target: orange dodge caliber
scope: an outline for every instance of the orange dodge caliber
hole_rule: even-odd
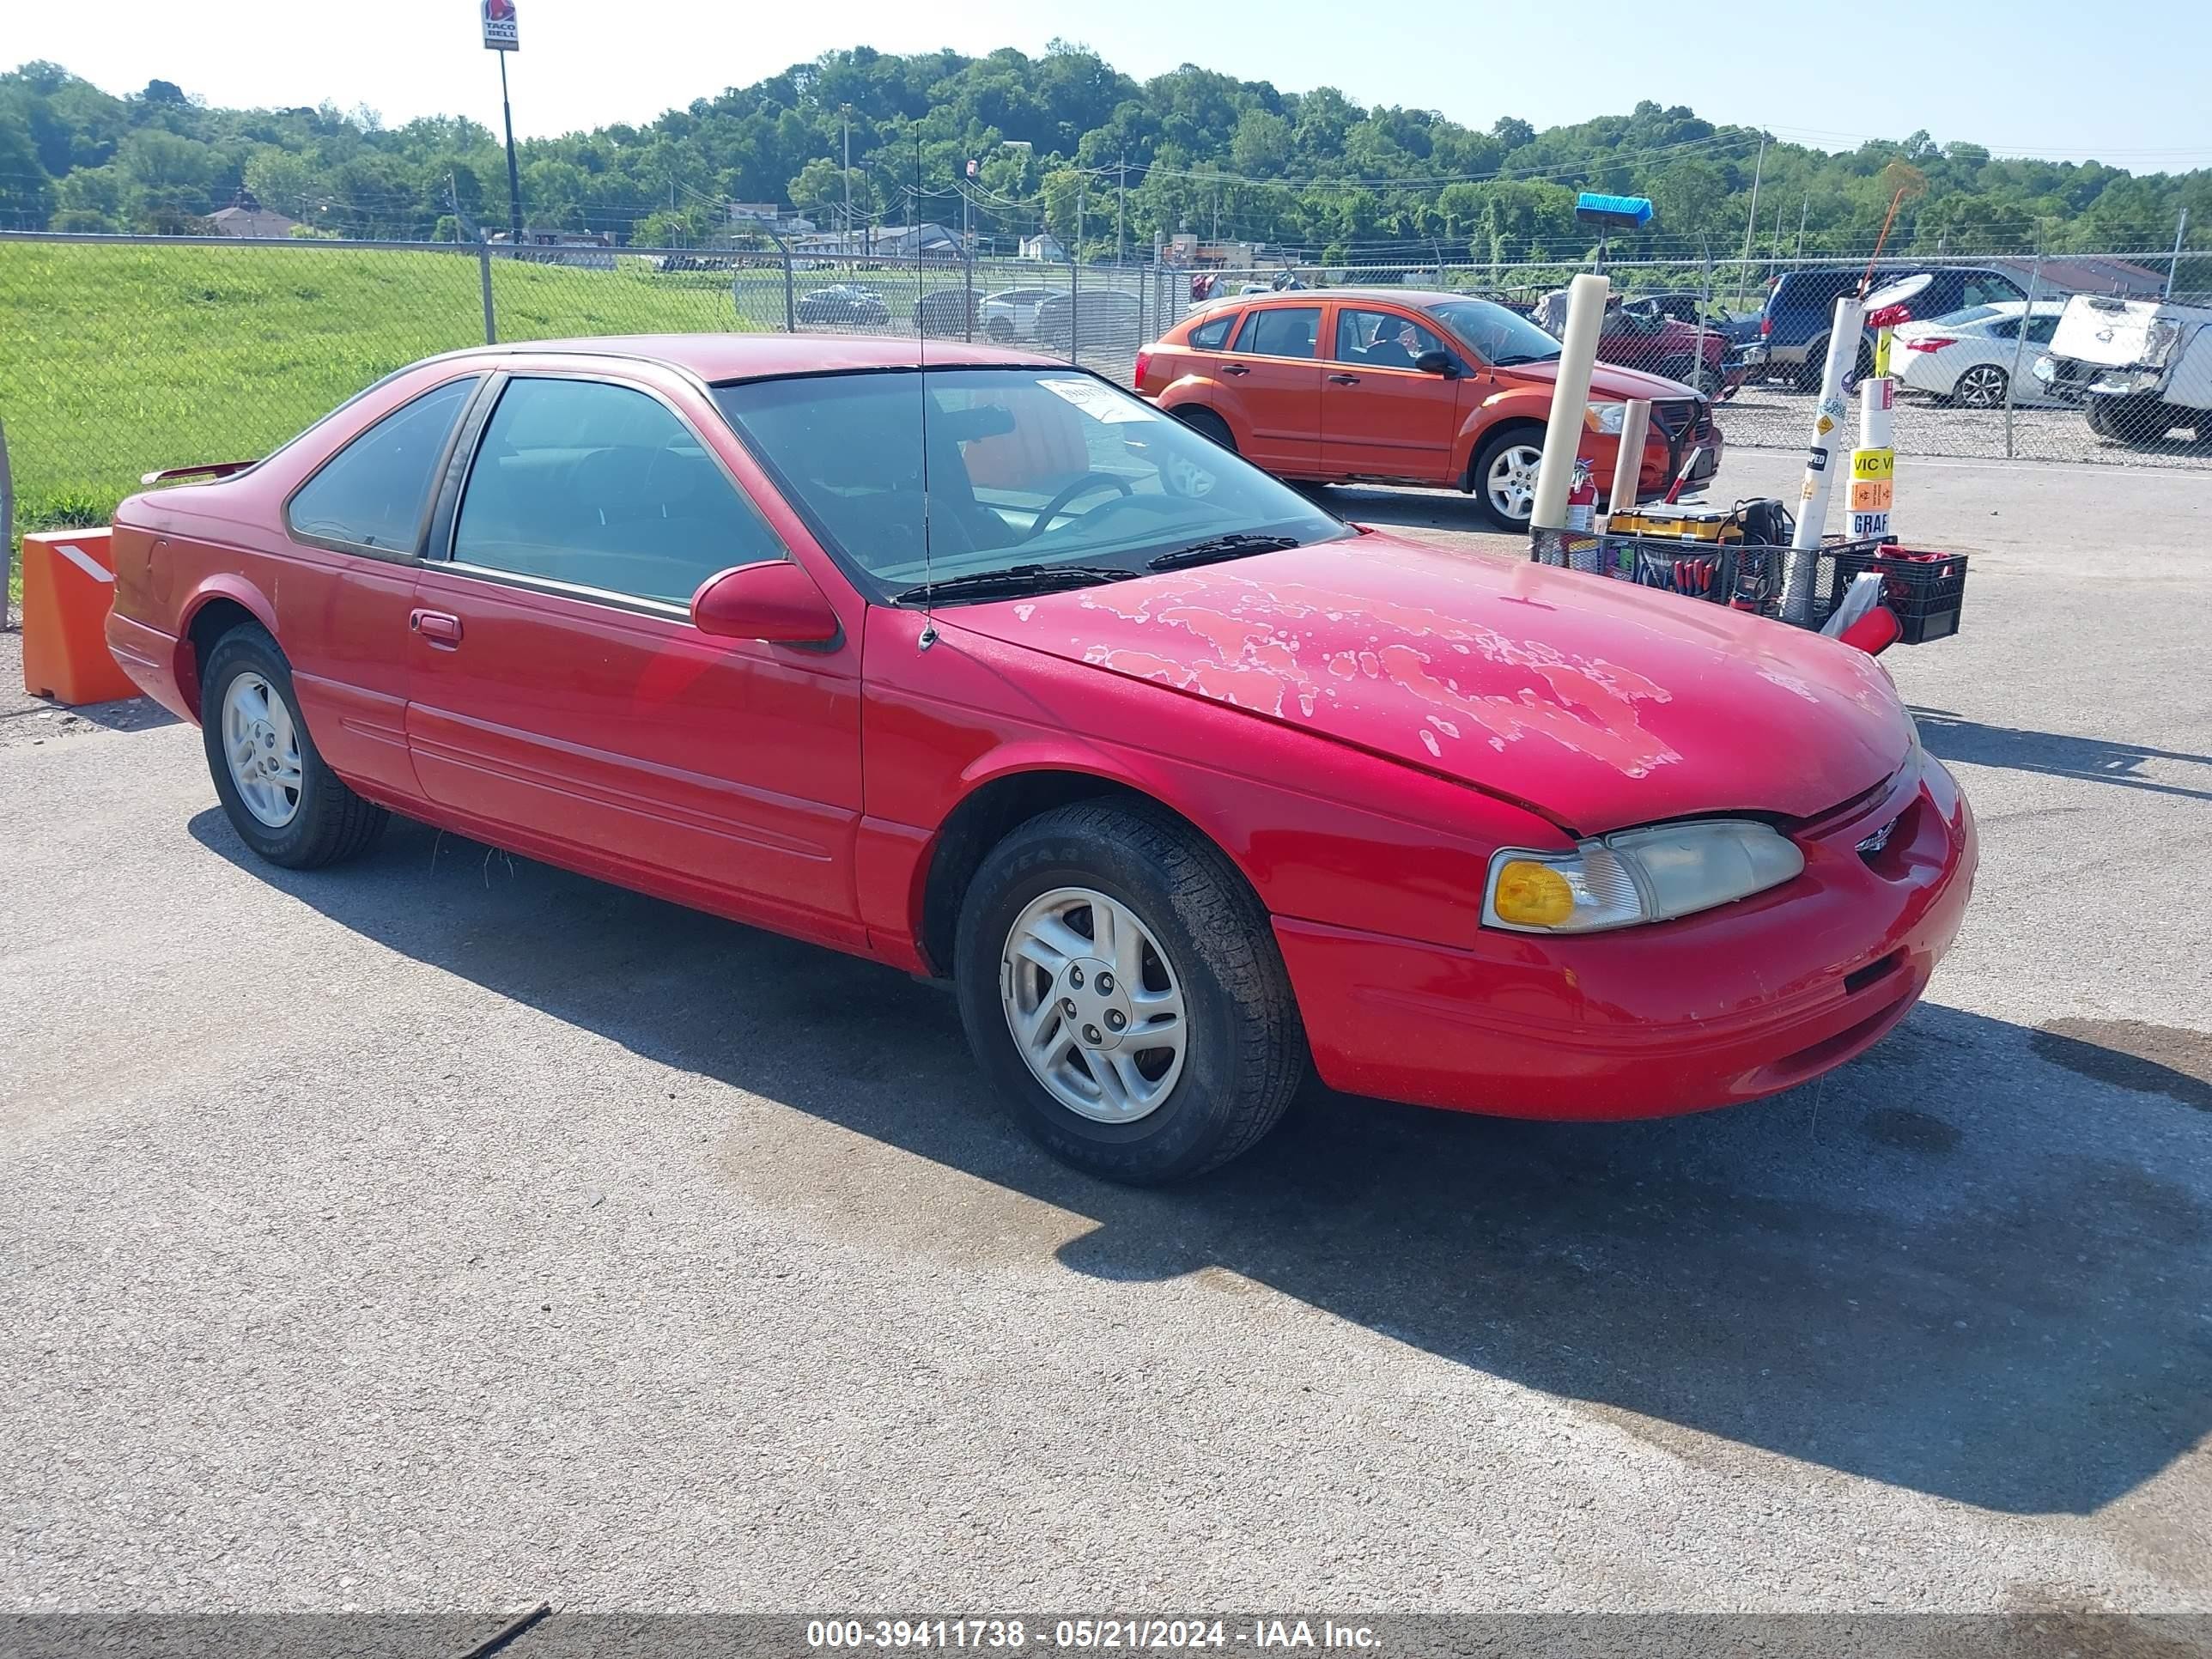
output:
[[[1237,296],[1194,313],[1136,357],[1136,389],[1148,399],[1263,468],[1291,481],[1447,486],[1475,495],[1486,518],[1504,530],[1528,526],[1546,427],[1551,418],[1559,343],[1526,318],[1489,301],[1442,291],[1346,289]],[[1601,362],[1594,369],[1579,452],[1590,459],[1601,494],[1610,489],[1626,400],[1650,399],[1654,411],[1639,472],[1639,499],[1662,495],[1687,462],[1693,484],[1716,473],[1723,444],[1709,403],[1688,386]]]

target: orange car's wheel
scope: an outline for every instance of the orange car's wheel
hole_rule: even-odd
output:
[[[1232,453],[1238,453],[1234,436],[1225,421],[1213,410],[1200,405],[1186,405],[1173,410],[1176,417],[1188,426]]]
[[[1535,483],[1542,456],[1545,428],[1533,422],[1508,427],[1490,437],[1478,451],[1470,468],[1469,484],[1482,516],[1495,528],[1508,532],[1525,530],[1532,520]]]

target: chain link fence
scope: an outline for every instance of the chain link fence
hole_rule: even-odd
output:
[[[114,503],[151,469],[260,455],[382,374],[427,355],[485,341],[695,331],[871,334],[1007,343],[1080,363],[1127,382],[1139,349],[1201,305],[1281,284],[1448,289],[1528,308],[1583,267],[1528,264],[1297,268],[1237,272],[985,259],[483,247],[469,245],[0,234],[0,422],[12,463],[15,531],[105,521]],[[2033,371],[2067,294],[2078,291],[2203,298],[2212,288],[2212,255],[2158,252],[1883,264],[1883,269],[1935,271],[1958,307],[2032,295],[2008,337],[2001,308],[1942,332],[1960,337],[1937,351],[1899,354],[1896,446],[1907,453],[2212,467],[2212,416],[2192,426],[2134,406],[2127,425],[2081,383],[2046,385]],[[1729,444],[1796,449],[1808,441],[1820,344],[1835,295],[1863,265],[1771,260],[1612,266],[1624,305],[1601,350],[1607,360],[1698,385],[1713,397]]]

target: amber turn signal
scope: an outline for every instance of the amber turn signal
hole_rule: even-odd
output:
[[[1568,881],[1558,871],[1545,865],[1516,859],[1504,865],[1498,872],[1492,908],[1498,921],[1528,927],[1557,927],[1572,916],[1575,904],[1574,895]]]

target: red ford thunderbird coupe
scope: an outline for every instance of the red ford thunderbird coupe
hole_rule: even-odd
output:
[[[1596,578],[1446,552],[1349,525],[1149,404],[1085,372],[1007,350],[886,342],[707,336],[499,346],[438,357],[392,374],[261,462],[132,498],[117,514],[113,652],[149,694],[202,726],[215,788],[240,836],[264,859],[303,868],[361,854],[393,811],[720,915],[952,981],[976,1060],[1048,1148],[1097,1174],[1140,1182],[1190,1176],[1237,1155],[1268,1131],[1310,1066],[1338,1090],[1480,1112],[1563,1119],[1637,1118],[1741,1102],[1797,1085],[1859,1054],[1905,1017],[1960,923],[1976,859],[1971,811],[1870,657],[1770,622]]]

